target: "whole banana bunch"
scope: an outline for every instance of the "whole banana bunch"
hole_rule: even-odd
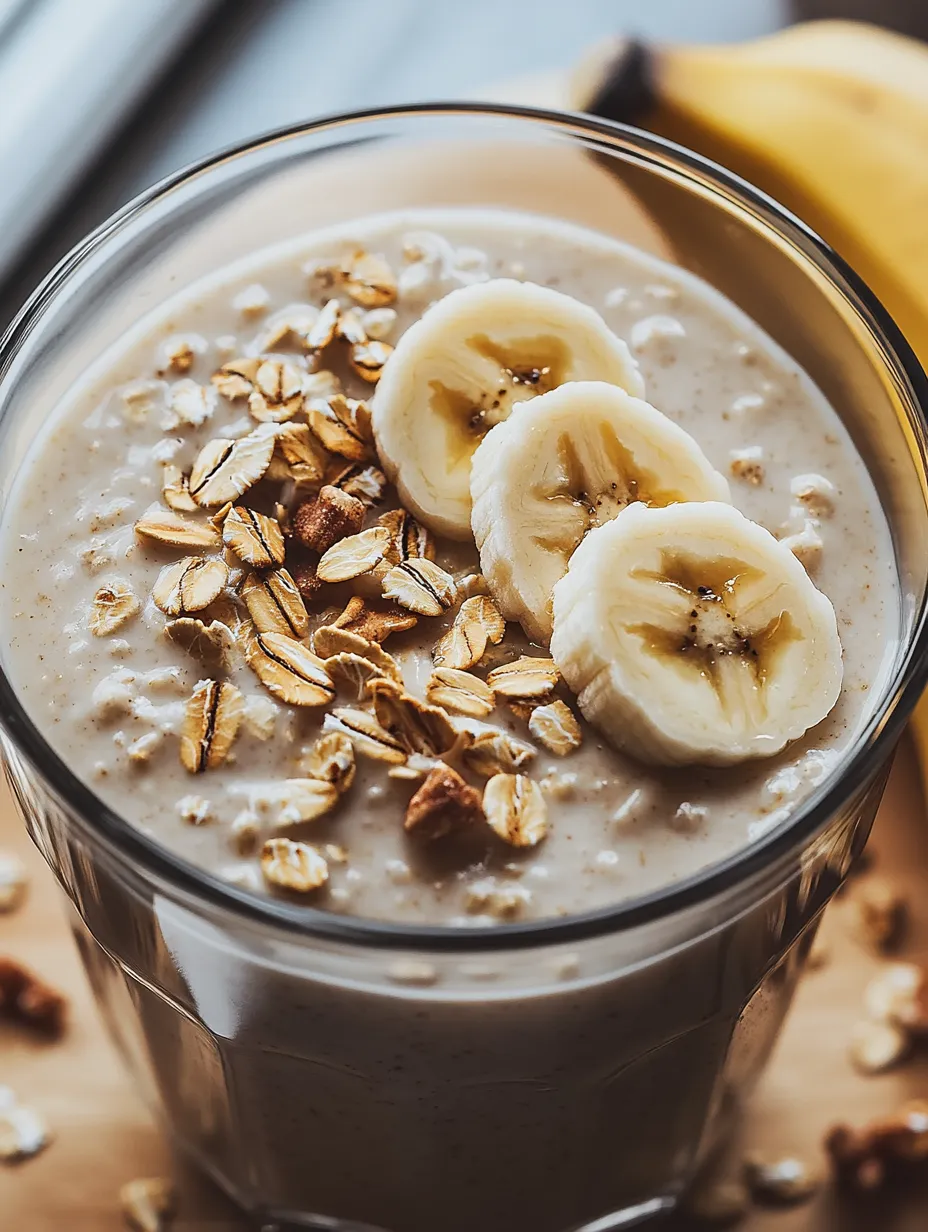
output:
[[[624,40],[598,49],[574,74],[571,103],[577,109],[639,125],[687,146],[733,170],[771,194],[819,232],[863,277],[894,317],[923,364],[928,369],[928,45],[860,23],[825,21],[798,25],[751,43],[716,46],[648,47]],[[928,694],[917,708],[911,724],[924,776],[928,781]]]

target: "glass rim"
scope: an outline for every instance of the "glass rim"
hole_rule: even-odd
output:
[[[234,916],[277,929],[293,937],[379,948],[452,952],[501,951],[560,945],[632,930],[706,903],[769,869],[814,835],[879,767],[894,746],[928,678],[928,592],[915,613],[911,638],[887,683],[878,706],[836,773],[805,799],[784,825],[686,878],[643,895],[577,915],[469,928],[397,923],[335,913],[253,894],[184,860],[118,814],[73,772],[32,722],[4,670],[0,667],[0,721],[15,749],[24,754],[57,795],[75,811],[83,823],[143,874]],[[893,319],[861,278],[810,227],[756,187],[708,159],[673,142],[625,124],[555,109],[476,102],[433,102],[337,113],[280,128],[226,147],[178,170],[139,194],[75,245],[42,280],[0,338],[0,386],[13,360],[71,276],[121,230],[138,219],[148,207],[222,164],[288,140],[375,122],[441,117],[509,120],[540,125],[564,137],[593,143],[700,181],[716,195],[729,196],[816,266],[880,343],[888,367],[909,386],[916,414],[909,418],[924,459],[928,454],[928,377]]]

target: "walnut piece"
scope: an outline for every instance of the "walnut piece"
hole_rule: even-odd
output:
[[[928,1154],[928,1100],[915,1100],[904,1105],[892,1116],[878,1118],[859,1128],[842,1125],[835,1126],[826,1136],[824,1144],[839,1185],[858,1191],[868,1192],[881,1188],[889,1178],[903,1174],[917,1165],[923,1166]]]
[[[321,487],[317,497],[302,502],[294,512],[292,520],[293,533],[302,545],[322,555],[342,539],[355,535],[361,531],[365,516],[365,506],[359,499],[331,485]]]
[[[408,804],[404,822],[406,831],[428,840],[435,840],[470,826],[484,817],[480,793],[472,787],[452,768],[440,763],[427,776]]]
[[[0,957],[0,1016],[18,1023],[40,1034],[57,1039],[63,1034],[66,1025],[67,1003],[65,998],[28,969],[12,959]]]

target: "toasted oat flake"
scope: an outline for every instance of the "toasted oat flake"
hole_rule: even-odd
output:
[[[429,840],[435,840],[465,828],[484,818],[480,793],[472,787],[454,770],[441,762],[430,771],[422,784],[410,800],[405,813],[404,828],[408,832]]]
[[[853,1029],[849,1049],[849,1057],[857,1070],[867,1075],[885,1072],[902,1060],[908,1051],[910,1042],[908,1034],[894,1023],[861,1020]]]
[[[196,618],[182,617],[166,624],[165,633],[182,648],[189,653],[211,671],[227,670],[231,662],[235,641],[232,631],[222,622],[213,619],[208,624]]]
[[[325,705],[334,699],[336,691],[321,661],[296,639],[276,633],[257,633],[245,653],[248,664],[271,694],[290,705],[313,707]]]
[[[293,418],[303,407],[303,370],[284,360],[265,360],[258,367],[254,377],[254,386],[248,400],[250,414],[256,421],[280,423]]]
[[[370,642],[382,643],[393,633],[405,631],[415,626],[417,622],[417,616],[395,606],[374,608],[370,606],[359,596],[352,596],[342,613],[332,622],[334,626],[355,634]]]
[[[468,745],[462,751],[463,760],[471,769],[484,776],[491,777],[501,773],[514,774],[529,764],[536,755],[536,750],[528,743],[521,741],[499,729],[489,729],[476,734]]]
[[[162,345],[161,352],[163,367],[168,370],[178,373],[188,373],[195,361],[197,352],[189,338],[182,336],[176,336],[166,340]]]
[[[212,384],[223,397],[231,401],[248,398],[253,391],[255,378],[262,361],[258,358],[245,357],[232,360],[224,364],[211,377]]]
[[[483,624],[475,620],[460,619],[460,611],[452,626],[435,645],[433,656],[436,667],[454,670],[466,670],[480,662],[485,652],[487,644],[487,632]]]
[[[402,742],[383,727],[370,712],[352,708],[337,708],[325,716],[324,727],[327,732],[335,731],[344,733],[350,738],[357,752],[371,759],[398,765],[406,761],[408,754]]]
[[[506,842],[515,847],[533,847],[544,839],[547,833],[547,805],[538,784],[521,774],[504,774],[496,775],[489,780],[484,790],[483,807],[489,824],[496,834]]]
[[[149,1178],[139,1178],[129,1182],[121,1188],[119,1197],[122,1211],[128,1226],[138,1232],[166,1232],[175,1209],[175,1195],[171,1183],[162,1177]]]
[[[336,336],[339,340],[352,345],[367,342],[367,335],[360,314],[356,308],[342,309],[336,328]]]
[[[270,740],[274,736],[279,709],[272,699],[263,695],[252,695],[245,698],[243,718],[243,728],[254,737],[262,741]]]
[[[462,670],[438,667],[433,671],[426,687],[426,696],[429,701],[438,706],[477,718],[487,717],[495,707],[494,693],[488,684],[475,675]]]
[[[729,452],[730,470],[734,477],[755,486],[761,485],[765,480],[764,452],[761,446],[753,446],[740,449],[734,449]]]
[[[330,677],[337,686],[346,689],[358,701],[366,695],[371,681],[385,678],[382,670],[368,659],[353,653],[342,652],[324,660],[324,665]]]
[[[241,596],[259,633],[276,633],[299,640],[307,635],[309,628],[309,616],[295,581],[285,568],[263,573],[252,572],[247,575],[241,588]]]
[[[315,820],[332,810],[339,797],[339,792],[335,785],[316,778],[286,779],[279,785],[275,794],[279,810],[276,822],[277,826],[286,826]]]
[[[156,605],[169,616],[178,616],[185,612],[197,612],[203,610],[217,599],[227,584],[229,573],[226,563],[221,558],[189,556],[162,568],[152,590],[152,597]]]
[[[267,568],[284,563],[285,549],[283,533],[277,520],[243,506],[237,506],[232,509],[224,520],[222,526],[223,544],[236,553],[240,560],[254,568]]]
[[[273,424],[263,424],[245,436],[237,439],[215,438],[203,448],[194,463],[189,480],[190,493],[202,508],[217,508],[227,502],[235,500],[261,479],[268,467],[275,449],[276,429]]]
[[[89,621],[92,634],[98,637],[107,636],[123,626],[139,612],[141,603],[126,582],[117,581],[100,587],[95,594]]]
[[[381,515],[377,524],[387,527],[391,535],[391,546],[386,556],[394,565],[413,558],[435,559],[435,543],[429,532],[423,527],[405,509],[395,509]]]
[[[458,613],[458,618],[465,620],[475,620],[482,624],[486,630],[488,641],[494,645],[498,645],[505,635],[506,623],[495,601],[485,594],[473,594],[466,598],[462,603]]]
[[[327,731],[320,736],[309,751],[300,759],[299,768],[310,777],[332,785],[339,793],[343,793],[349,789],[355,778],[356,766],[354,746],[351,740],[343,731]]]
[[[182,820],[191,825],[198,826],[205,824],[213,820],[212,804],[207,798],[194,794],[188,794],[178,800],[176,806],[178,814]]]
[[[319,353],[331,344],[334,339],[341,312],[341,308],[337,299],[333,298],[326,302],[320,311],[312,327],[307,333],[304,340],[304,344],[309,351]]]
[[[6,852],[0,852],[0,914],[10,913],[18,909],[24,900],[27,892],[29,880],[25,865],[16,856]]]
[[[834,484],[824,476],[817,474],[803,474],[793,477],[790,486],[791,494],[812,518],[824,520],[830,518],[834,513],[837,490]]]
[[[128,759],[137,766],[143,766],[149,763],[153,755],[164,742],[164,732],[156,730],[147,733],[137,738],[128,745],[126,751]]]
[[[404,692],[402,688],[393,682],[375,680],[369,685],[376,716],[380,724],[398,740],[408,752],[432,756],[437,756],[450,750],[458,740],[458,733],[445,712],[436,706],[429,705]]]
[[[198,507],[189,492],[188,480],[180,468],[172,463],[164,464],[162,475],[162,497],[169,508],[179,513],[194,513],[198,511]]]
[[[225,759],[240,729],[244,710],[242,694],[233,684],[205,679],[199,682],[187,703],[180,747],[180,759],[185,769],[192,773],[200,773],[220,765]]]
[[[163,426],[168,430],[179,424],[186,424],[196,427],[200,426],[213,416],[216,404],[216,395],[213,389],[188,379],[177,381],[171,388],[168,397],[168,411]]]
[[[453,577],[432,561],[421,558],[405,560],[388,571],[383,580],[383,596],[394,600],[403,607],[424,616],[438,616],[454,603],[455,589]]]
[[[232,304],[233,309],[246,317],[262,315],[271,304],[271,295],[264,286],[258,283],[253,283],[246,286],[233,297]]]
[[[362,318],[362,326],[368,338],[385,341],[395,326],[397,318],[397,312],[391,308],[376,308],[365,312]]]
[[[528,727],[531,735],[557,756],[566,756],[580,747],[582,740],[582,733],[579,723],[568,706],[562,700],[558,699],[553,702],[535,708],[528,720]]]
[[[337,542],[324,553],[317,566],[317,574],[323,581],[332,583],[350,580],[370,571],[383,559],[390,542],[390,533],[385,527],[373,527],[350,536]]]
[[[370,410],[366,402],[347,398],[341,393],[334,395],[324,402],[312,400],[307,409],[308,425],[325,448],[343,457],[356,462],[370,461],[373,449],[373,439]]]
[[[507,698],[524,699],[548,696],[559,680],[559,672],[552,659],[526,656],[521,656],[518,660],[498,667],[489,673],[487,680],[497,695]]]
[[[220,536],[213,527],[205,523],[195,522],[172,511],[156,509],[146,514],[135,526],[135,533],[142,538],[161,544],[184,548],[218,549],[221,545]]]
[[[328,456],[306,423],[290,423],[280,424],[277,434],[274,456],[266,474],[267,478],[283,481],[291,480],[294,484],[308,486],[318,483],[324,476]]]
[[[359,251],[346,260],[343,267],[344,287],[349,296],[357,303],[366,308],[381,308],[393,303],[397,296],[397,281],[393,270],[382,255]]]
[[[358,343],[351,347],[349,354],[349,363],[354,372],[365,381],[374,384],[379,381],[384,366],[393,352],[393,347],[386,342],[375,340],[369,340],[363,343]]]
[[[324,885],[328,879],[328,864],[317,848],[309,844],[284,838],[272,838],[263,845],[260,859],[261,869],[266,881],[276,887],[300,893],[312,891]]]
[[[343,654],[352,655],[366,659],[376,668],[379,675],[402,684],[402,674],[398,663],[380,644],[368,640],[346,628],[334,624],[321,626],[313,634],[313,646],[316,653],[325,660]]]

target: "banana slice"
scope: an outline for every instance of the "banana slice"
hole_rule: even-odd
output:
[[[567,383],[527,404],[517,405],[508,419],[490,430],[474,453],[471,472],[472,524],[485,578],[505,618],[519,621],[530,639],[546,645],[552,634],[551,594],[577,546],[590,529],[607,523],[634,500],[661,507],[679,501],[729,501],[728,481],[714,469],[691,436],[656,409],[614,385],[593,381]]]
[[[571,558],[568,572],[554,588],[552,654],[567,683],[578,695],[581,710],[616,746],[652,763],[724,765],[775,754],[829,714],[840,693],[843,665],[834,609],[789,550],[730,505],[708,502],[650,508],[640,503],[629,506],[615,520],[590,532]]]
[[[642,395],[643,383],[636,364],[624,342],[615,336],[592,308],[558,291],[528,283],[500,278],[455,290],[432,307],[402,336],[384,370],[373,399],[372,416],[378,453],[406,508],[434,532],[462,540],[471,536],[470,460],[483,435],[508,417],[514,404],[545,393],[567,381],[585,378],[607,381]]]

